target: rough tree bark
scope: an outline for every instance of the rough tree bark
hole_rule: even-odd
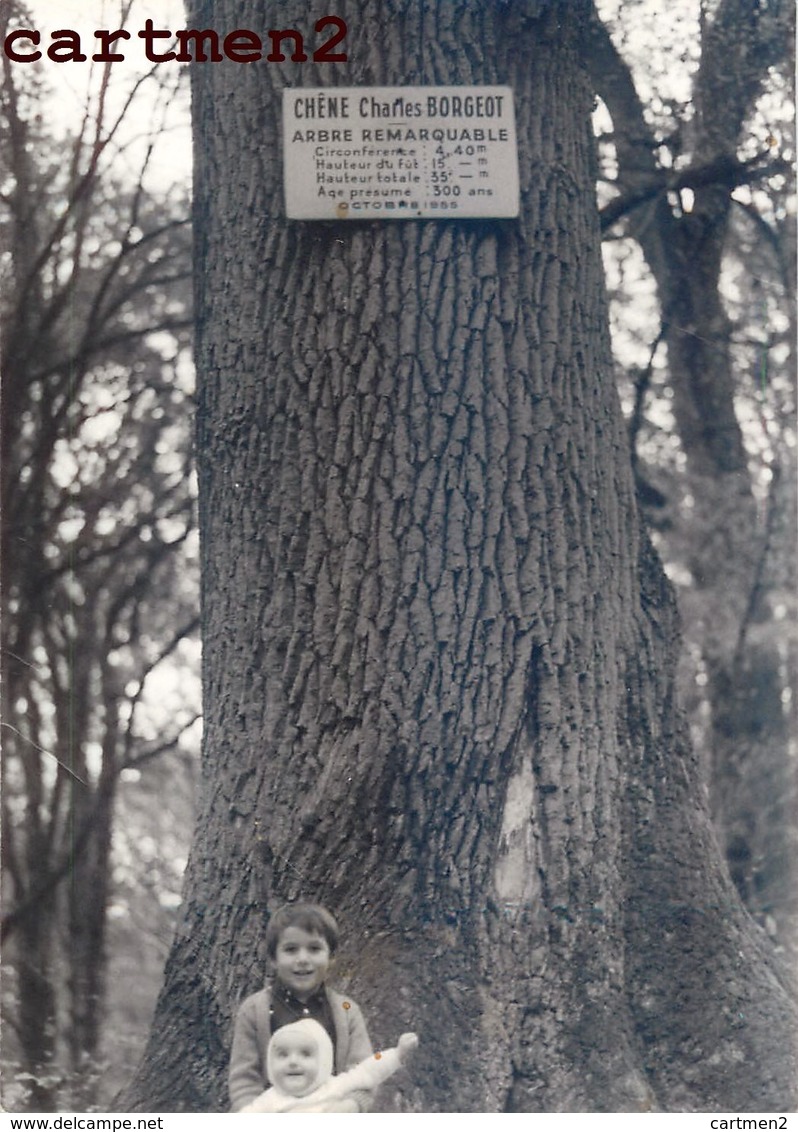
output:
[[[349,28],[350,64],[318,71],[311,64],[195,67],[199,423],[205,646],[204,797],[187,876],[184,918],[171,955],[148,1051],[124,1103],[132,1109],[224,1109],[225,1065],[236,1003],[264,978],[263,926],[269,911],[298,895],[325,901],[338,913],[345,933],[337,980],[361,1001],[379,1043],[413,1026],[426,1048],[411,1076],[386,1093],[382,1110],[493,1111],[783,1108],[791,1103],[790,1005],[760,935],[739,904],[712,835],[700,774],[673,696],[677,639],[673,599],[636,516],[628,450],[610,363],[593,181],[592,94],[580,57],[583,15],[577,3],[340,3]],[[279,95],[282,85],[509,82],[516,94],[523,209],[518,222],[287,223],[281,201]],[[191,27],[282,27],[279,5],[193,4]],[[307,25],[326,13],[322,4],[308,4]]]

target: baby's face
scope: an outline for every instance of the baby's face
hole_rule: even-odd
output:
[[[273,1039],[271,1055],[272,1084],[282,1092],[295,1097],[303,1096],[312,1090],[319,1069],[319,1056],[316,1043],[303,1035],[278,1031]]]

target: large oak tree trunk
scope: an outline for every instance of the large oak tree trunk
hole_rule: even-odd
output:
[[[194,68],[197,154],[201,518],[203,534],[206,714],[204,799],[188,874],[184,920],[173,950],[148,1053],[126,1101],[131,1107],[223,1108],[224,1070],[235,1004],[265,977],[265,915],[299,895],[329,903],[345,930],[337,978],[362,1003],[378,1043],[417,1028],[425,1051],[412,1072],[384,1094],[383,1110],[505,1111],[786,1106],[790,1079],[787,1000],[721,863],[706,815],[704,791],[673,697],[676,636],[672,599],[651,549],[639,533],[629,461],[609,357],[593,180],[590,88],[580,65],[579,4],[339,4],[349,27],[350,65],[331,69],[223,66]],[[280,194],[279,88],[285,83],[509,83],[516,91],[523,212],[518,222],[287,223]],[[215,5],[194,5],[189,26],[281,26],[277,5]],[[325,12],[311,3],[307,26]]]

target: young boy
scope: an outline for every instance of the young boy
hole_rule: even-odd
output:
[[[267,953],[274,969],[272,984],[243,1000],[236,1017],[229,1069],[229,1088],[232,1111],[239,1111],[261,1094],[269,1085],[267,1052],[271,1036],[281,1028],[304,1018],[313,1019],[323,1027],[332,1042],[334,1072],[341,1073],[369,1057],[373,1051],[362,1014],[356,1003],[325,986],[325,977],[338,943],[338,929],[334,918],[324,907],[312,904],[289,904],[278,910],[268,923],[265,940]],[[371,1109],[372,1090],[359,1089],[342,1100],[331,1102],[327,1111],[357,1112]]]
[[[334,1111],[330,1103],[347,1099],[354,1091],[375,1088],[405,1064],[419,1041],[414,1033],[403,1033],[396,1047],[376,1053],[349,1070],[333,1077],[332,1043],[325,1029],[313,1019],[304,1019],[282,1028],[272,1036],[267,1054],[268,1076],[274,1084],[242,1109],[243,1113],[318,1112]]]

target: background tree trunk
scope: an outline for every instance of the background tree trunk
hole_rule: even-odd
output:
[[[796,892],[789,808],[794,805],[795,779],[786,710],[782,702],[784,642],[774,624],[774,539],[757,494],[736,405],[741,378],[735,367],[732,329],[723,300],[721,278],[730,233],[734,186],[762,175],[769,162],[763,155],[746,172],[736,156],[746,137],[746,127],[771,67],[784,61],[793,40],[794,6],[777,2],[763,9],[744,0],[724,0],[702,24],[701,59],[694,81],[692,113],[676,120],[671,138],[662,138],[648,122],[629,69],[598,16],[593,16],[589,63],[592,76],[612,118],[620,200],[639,201],[626,220],[628,234],[638,242],[657,285],[675,423],[685,460],[682,497],[673,503],[677,531],[661,535],[672,560],[681,557],[673,544],[689,547],[685,563],[693,583],[684,594],[684,612],[701,650],[710,716],[708,747],[712,811],[734,880],[750,911],[779,925],[784,943],[793,935]],[[692,206],[683,210],[667,183],[677,176],[692,190]],[[774,457],[774,476],[792,477],[792,460],[786,445]],[[777,483],[770,509],[790,507]],[[667,147],[673,168],[663,168],[657,155]],[[694,173],[676,164],[689,157]]]
[[[41,69],[20,67],[3,54],[0,96],[0,272],[0,335],[3,407],[0,441],[2,700],[2,817],[3,1105],[12,1110],[60,1111],[96,1105],[101,1072],[95,1069],[105,1002],[106,908],[120,891],[110,853],[116,831],[119,775],[177,743],[185,713],[178,708],[155,742],[146,739],[147,677],[191,629],[196,603],[189,579],[193,505],[185,406],[190,396],[178,367],[190,319],[185,285],[190,271],[186,208],[147,187],[149,161],[158,150],[154,130],[134,181],[130,162],[112,169],[127,114],[139,103],[136,95],[112,112],[115,96],[89,66],[85,105],[71,131],[60,114],[50,122],[49,100],[56,97]],[[24,5],[6,0],[0,6],[0,37],[31,22]],[[174,468],[182,445],[185,466]]]
[[[582,67],[579,4],[343,4],[351,63],[334,71],[285,65],[195,67],[199,425],[205,650],[205,790],[187,878],[184,921],[174,945],[147,1055],[124,1104],[135,1109],[224,1109],[225,1072],[234,1008],[265,977],[265,917],[283,902],[304,895],[331,905],[345,930],[336,979],[363,1004],[377,1043],[417,1028],[425,1055],[386,1096],[383,1110],[505,1111],[784,1107],[790,1104],[789,1005],[759,935],[740,907],[711,833],[701,779],[673,698],[677,638],[672,598],[638,523],[627,447],[610,364],[593,180],[592,94]],[[332,83],[509,83],[516,93],[523,211],[518,222],[286,223],[281,199],[279,88]],[[194,4],[189,27],[281,27],[278,5]],[[307,27],[325,10],[310,4]]]

